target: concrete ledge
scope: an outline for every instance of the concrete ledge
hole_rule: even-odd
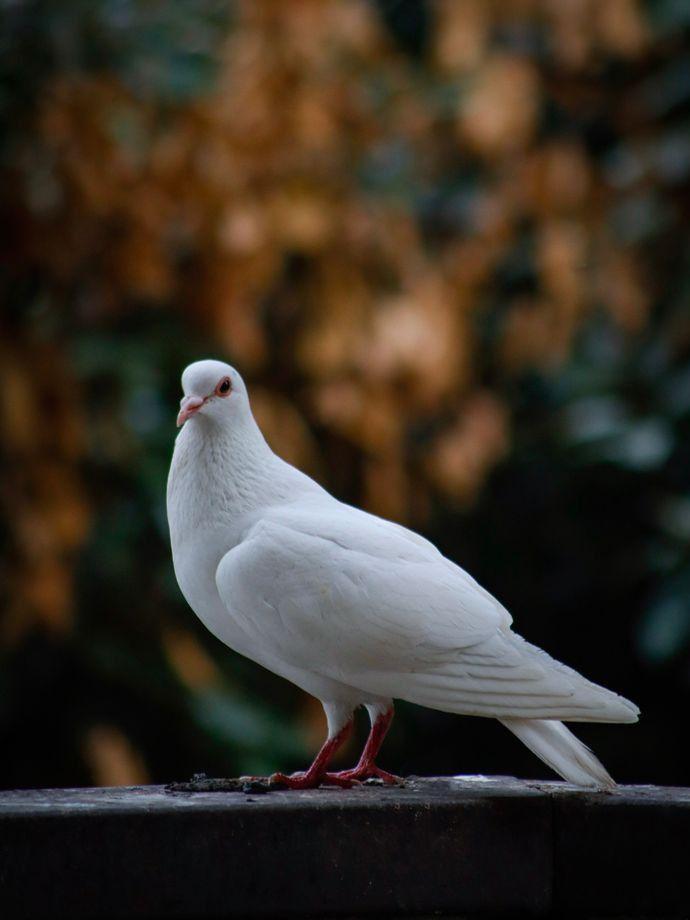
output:
[[[509,778],[411,779],[405,788],[365,787],[351,790],[275,791],[265,794],[234,792],[166,792],[161,786],[120,789],[35,790],[0,793],[0,915],[4,917],[293,917],[508,916],[687,917],[690,913],[690,789],[623,787],[611,794],[582,792],[561,783],[530,783]]]

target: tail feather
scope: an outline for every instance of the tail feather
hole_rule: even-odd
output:
[[[567,781],[581,786],[594,787],[600,789],[614,789],[616,784],[596,756],[560,721],[539,719],[502,718],[501,723],[512,732],[537,756]]]

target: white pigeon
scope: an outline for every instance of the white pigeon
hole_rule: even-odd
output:
[[[446,712],[496,718],[568,782],[603,789],[615,786],[603,765],[560,721],[635,722],[640,711],[633,703],[590,681],[513,632],[509,612],[460,567],[443,556],[430,542],[408,529],[338,501],[313,480],[277,456],[267,444],[251,412],[246,386],[235,368],[213,359],[190,364],[182,375],[183,396],[177,424],[183,426],[176,441],[168,480],[167,507],[175,572],[184,597],[207,628],[227,646],[289,680],[322,702],[328,722],[328,738],[306,772],[271,778],[291,788],[307,788],[326,783],[346,786],[374,775],[390,783],[398,780],[374,764],[391,719],[394,697]],[[373,727],[356,768],[335,773],[326,771],[332,756],[351,730],[353,711],[365,705]]]

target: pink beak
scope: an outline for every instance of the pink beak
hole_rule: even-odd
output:
[[[177,417],[177,428],[181,427],[185,421],[198,411],[204,403],[205,401],[202,397],[196,396],[186,396],[181,400],[179,413]]]

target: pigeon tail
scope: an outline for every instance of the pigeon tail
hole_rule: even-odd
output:
[[[616,784],[604,767],[587,746],[581,742],[561,721],[517,718],[506,718],[499,721],[512,732],[537,756],[567,781],[581,786],[592,787],[602,790],[610,790],[615,788]]]

